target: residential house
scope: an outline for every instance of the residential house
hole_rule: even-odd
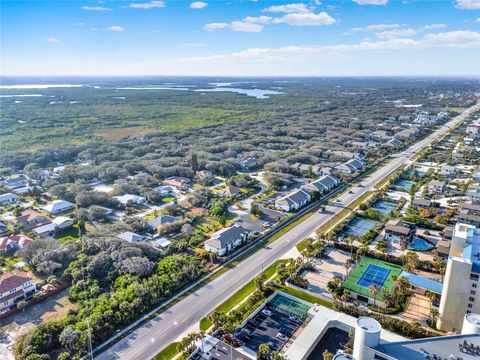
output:
[[[418,128],[414,127],[406,129],[405,129],[395,134],[394,137],[401,140],[412,140],[418,132],[419,131]]]
[[[410,115],[402,115],[398,117],[398,121],[400,121],[402,123],[407,123],[411,122],[412,118]]]
[[[50,223],[34,228],[33,231],[36,235],[41,237],[44,238],[53,236],[57,227],[56,224],[53,223]]]
[[[385,230],[386,238],[396,243],[405,243],[411,240],[414,235],[416,231],[416,228],[414,224],[410,223],[401,220],[397,220],[391,219],[393,220],[389,220],[385,226]]]
[[[370,138],[379,142],[387,141],[391,139],[393,137],[384,130],[377,130],[375,131],[369,135]]]
[[[450,240],[445,240],[441,239],[443,240],[438,240],[435,246],[438,255],[445,259],[448,258],[450,250],[451,242]]]
[[[69,211],[73,209],[74,208],[74,204],[64,200],[55,200],[40,208],[43,210],[52,215],[61,213]]]
[[[428,187],[429,194],[441,194],[445,191],[446,187],[446,183],[445,181],[435,180],[431,180]]]
[[[68,217],[62,216],[58,217],[57,217],[52,220],[52,223],[56,225],[56,230],[61,230],[69,228],[73,226],[74,224],[74,220]]]
[[[146,237],[142,235],[137,234],[129,231],[119,234],[117,237],[123,240],[130,242],[137,242],[146,240]]]
[[[211,171],[205,170],[200,170],[202,171],[197,171],[196,175],[200,180],[205,181],[209,180],[213,178],[213,173]]]
[[[313,191],[317,191],[321,194],[328,192],[337,186],[340,182],[337,178],[334,177],[329,175],[325,175],[314,181],[308,184],[302,186],[302,189],[312,192]]]
[[[22,175],[15,175],[3,180],[3,183],[7,189],[13,189],[26,186],[28,183],[28,179],[26,176]]]
[[[480,123],[473,123],[475,124],[470,124],[467,126],[466,133],[467,133],[474,136],[479,136],[480,134]]]
[[[2,222],[0,222],[0,235],[2,235],[8,232],[8,226]]]
[[[357,159],[352,159],[345,163],[337,166],[336,165],[335,169],[337,172],[342,173],[351,174],[363,168],[364,164],[363,162]]]
[[[0,205],[14,204],[15,203],[18,201],[18,196],[12,193],[5,193],[0,195]]]
[[[480,202],[480,185],[477,183],[474,183],[470,184],[467,190],[466,195],[470,201],[476,202],[476,203]]]
[[[124,194],[126,195],[119,196],[115,196],[115,197],[121,204],[126,205],[131,202],[131,203],[139,205],[145,205],[147,204],[147,200],[145,197],[137,195],[131,194]]]
[[[9,219],[14,225],[18,225],[22,226],[26,229],[31,229],[41,224],[47,223],[48,221],[46,217],[34,210],[28,209],[24,211],[23,211],[21,215],[17,217],[14,217]]]
[[[319,165],[306,164],[298,163],[294,163],[293,166],[295,168],[303,173],[311,173],[316,176],[317,176],[321,175],[322,167]]]
[[[363,159],[364,157],[363,155],[357,152],[353,152],[338,150],[328,150],[327,153],[330,157],[334,157],[340,159],[348,160],[359,159]]]
[[[244,228],[236,224],[230,227],[225,228],[212,234],[209,240],[205,241],[204,246],[207,251],[211,251],[220,255],[223,256],[241,245],[247,241],[250,230]]]
[[[419,197],[415,197],[412,204],[414,208],[421,208],[426,209],[431,207],[432,206],[432,202],[431,200]]]
[[[156,247],[162,250],[165,250],[171,243],[171,241],[166,238],[158,238],[160,239],[156,239],[154,243]]]
[[[456,168],[455,166],[447,165],[443,165],[440,170],[439,175],[440,173],[440,176],[451,178],[455,177],[456,173]]]
[[[460,204],[459,209],[458,218],[459,222],[469,224],[475,226],[476,228],[480,228],[480,203],[477,203],[470,201]]]
[[[161,186],[156,187],[152,190],[161,196],[166,196],[175,193],[175,188],[171,186],[165,186],[161,185]]]
[[[403,143],[402,141],[396,138],[393,138],[385,143],[384,146],[391,147],[397,147],[402,145]]]
[[[159,228],[167,224],[169,224],[180,220],[180,218],[169,215],[162,215],[152,219],[148,220],[147,223],[149,225],[155,230],[161,232],[159,231],[160,229]]]
[[[168,186],[172,186],[178,189],[182,190],[186,190],[188,187],[188,185],[191,181],[192,180],[184,177],[169,177],[162,182],[162,184]]]
[[[224,188],[219,190],[218,191],[217,193],[222,196],[231,197],[235,196],[239,194],[240,194],[240,190],[238,187],[231,185],[229,185]]]
[[[0,250],[5,251],[17,250],[22,248],[32,241],[33,240],[29,237],[23,234],[19,234],[17,235],[12,235],[0,238]]]
[[[240,162],[240,166],[244,169],[250,169],[255,167],[256,165],[257,167],[257,162],[256,158],[245,158],[247,159],[242,159]]]
[[[23,272],[16,273],[9,273],[3,274],[0,278],[0,313],[4,313],[11,309],[14,309],[19,301],[31,299],[36,290],[36,288],[28,274]]]
[[[34,186],[28,186],[16,188],[12,190],[16,195],[23,195],[28,194],[34,191],[41,191],[43,190],[42,187],[41,187],[37,185],[32,185]]]
[[[414,119],[413,123],[420,125],[433,125],[437,123],[439,119],[438,120],[438,116],[432,115],[430,115],[426,112],[422,112]]]
[[[311,201],[311,197],[310,193],[306,191],[301,189],[297,189],[281,197],[280,197],[275,200],[275,206],[285,211],[295,211],[301,208]]]
[[[473,179],[476,181],[480,181],[480,169],[478,169],[474,171],[473,175]]]

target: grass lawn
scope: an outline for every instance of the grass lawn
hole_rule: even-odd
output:
[[[168,203],[174,200],[176,198],[173,196],[164,196],[161,201],[163,202],[161,203]]]
[[[245,285],[239,290],[220,305],[213,311],[219,312],[229,312],[236,306],[246,298],[255,290],[255,284],[253,279]],[[287,259],[279,260],[272,264],[263,271],[267,279],[273,276],[276,272],[278,265],[282,263],[286,263],[289,261]],[[200,322],[200,330],[207,330],[212,324],[206,316]]]
[[[172,359],[176,356],[178,352],[177,350],[178,342],[175,342],[170,344],[162,350],[156,355],[154,359],[157,360],[168,360]]]
[[[55,234],[55,238],[59,240],[59,242],[63,243],[67,241],[68,240],[78,240],[79,238],[78,228],[78,224],[75,224],[71,227],[60,231]]]
[[[268,238],[268,243],[272,243],[273,242],[291,230],[310,217],[316,212],[314,210],[303,215],[296,220],[291,223],[280,230]]]
[[[363,257],[359,265],[354,268],[350,273],[346,280],[344,282],[342,286],[352,292],[362,295],[366,297],[373,298],[372,294],[368,287],[360,285],[358,281],[362,281],[362,277],[369,267],[371,265],[377,267],[383,268],[385,270],[389,271],[388,276],[382,286],[377,288],[379,291],[376,298],[382,300],[382,289],[385,288],[391,289],[394,287],[394,283],[392,279],[394,275],[398,276],[402,273],[402,268],[401,266],[378,260],[366,257]]]

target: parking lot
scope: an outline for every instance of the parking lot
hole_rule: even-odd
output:
[[[266,307],[267,311],[262,311],[252,319],[250,321],[246,327],[242,329],[238,337],[244,344],[244,346],[253,351],[256,352],[261,344],[268,344],[272,351],[280,351],[282,348],[303,322],[300,318],[293,319],[291,316],[276,311],[273,307]]]
[[[331,295],[327,287],[328,282],[335,278],[339,278],[343,279],[345,275],[345,269],[343,265],[350,257],[350,253],[339,250],[333,249],[328,252],[326,257],[321,259],[314,259],[313,263],[315,267],[314,270],[307,270],[302,273],[302,277],[308,280],[308,285],[307,289],[310,291],[331,299]]]

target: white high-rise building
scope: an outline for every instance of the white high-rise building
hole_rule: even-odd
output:
[[[461,223],[457,223],[452,236],[450,251],[446,269],[439,311],[439,315],[437,323],[437,327],[443,330],[457,332],[461,331],[464,318],[466,314],[473,313],[480,313],[480,288],[478,287],[480,274],[480,230],[471,225]]]

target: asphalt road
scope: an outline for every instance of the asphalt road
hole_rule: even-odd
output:
[[[375,184],[394,171],[403,164],[408,164],[412,155],[421,150],[444,133],[458,121],[464,118],[474,111],[480,109],[480,104],[477,104],[424,139],[416,143],[401,153],[393,155],[391,161],[362,181],[361,185],[353,188],[339,197],[337,201],[327,206],[325,213],[316,213],[272,243],[266,247],[261,249],[233,268],[196,291],[150,321],[143,325],[102,353],[94,358],[100,360],[123,359],[147,360],[151,359],[164,347],[175,341],[198,323],[205,315],[209,313],[240,288],[261,272],[262,268],[270,265],[292,248],[300,241],[307,237],[319,227],[327,222],[334,215],[350,204],[367,191],[373,190]]]

